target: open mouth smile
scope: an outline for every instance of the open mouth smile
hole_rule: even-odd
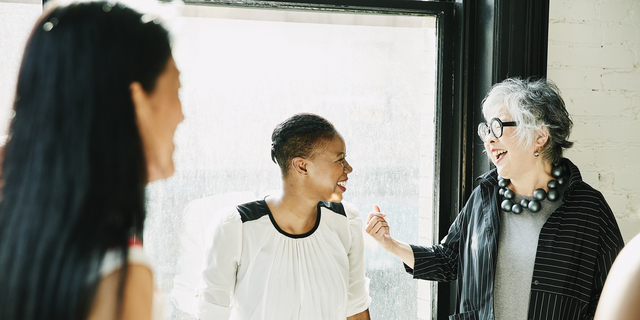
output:
[[[346,191],[347,180],[342,180],[344,181],[339,181],[337,184],[338,186],[343,192]]]
[[[500,161],[506,155],[507,151],[505,150],[494,150],[493,152],[492,150],[492,155],[494,158],[496,162],[496,163]]]

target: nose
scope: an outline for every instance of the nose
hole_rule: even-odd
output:
[[[348,174],[349,172],[350,174],[353,170],[353,169],[347,161],[345,158],[344,162],[344,166],[343,171]]]

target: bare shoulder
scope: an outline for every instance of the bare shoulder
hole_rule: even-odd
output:
[[[139,320],[151,319],[153,295],[153,276],[151,271],[147,266],[136,264],[129,264],[128,267],[122,304],[122,316],[120,319],[126,320],[133,319]],[[88,320],[111,320],[116,319],[117,305],[117,296],[120,274],[119,269],[101,279],[97,289],[94,301]]]
[[[613,264],[606,281],[598,304],[595,319],[639,319],[640,317],[640,284],[640,255],[636,254],[640,251],[640,234],[630,241],[620,253]]]

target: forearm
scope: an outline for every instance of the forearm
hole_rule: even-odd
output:
[[[413,268],[415,259],[414,260],[414,255],[413,250],[409,244],[393,239],[392,244],[384,249],[389,252],[393,254],[402,260],[405,264],[411,268]]]

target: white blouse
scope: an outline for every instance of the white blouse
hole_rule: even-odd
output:
[[[114,272],[119,271],[122,265],[121,252],[120,250],[110,250],[105,254],[100,271],[101,277],[105,277]],[[130,245],[128,253],[128,264],[141,265],[146,267],[153,271],[150,263],[144,253],[141,245]],[[154,286],[154,289],[152,305],[152,315],[151,320],[159,320],[163,319],[164,313],[163,295],[161,290]]]
[[[295,320],[332,319],[341,320],[367,310],[371,302],[368,291],[369,279],[365,277],[364,268],[362,220],[355,207],[349,204],[322,202],[318,203],[318,215],[316,224],[310,232],[302,235],[287,234],[277,226],[265,201],[261,200],[234,207],[225,208],[214,223],[207,240],[197,311],[199,319],[262,319]]]

